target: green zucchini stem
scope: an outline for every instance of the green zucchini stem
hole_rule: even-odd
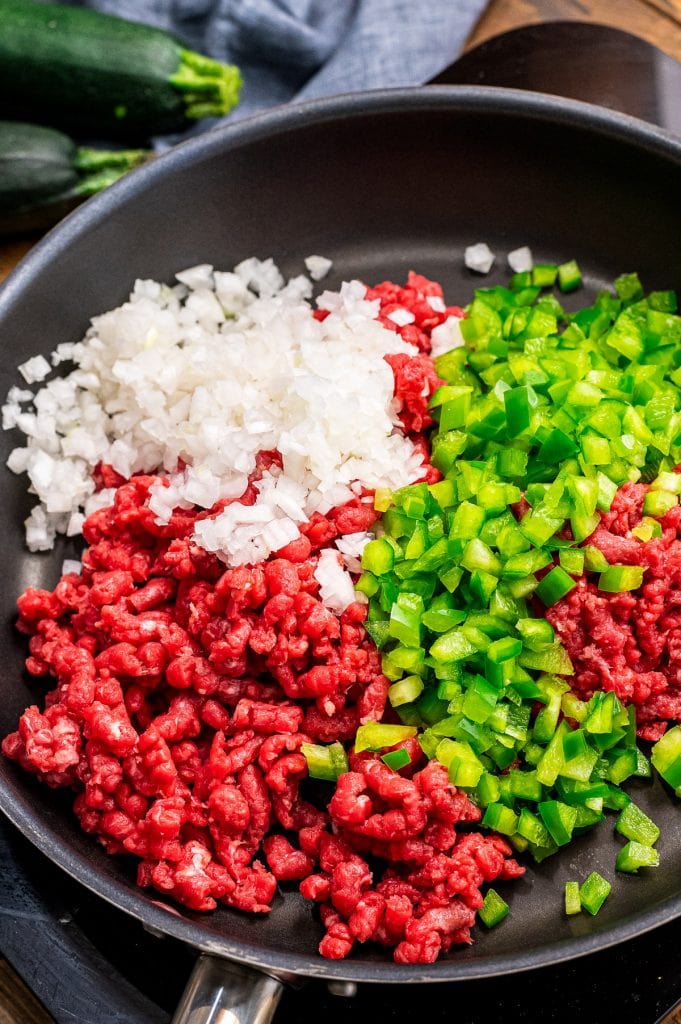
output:
[[[109,166],[104,166],[85,173],[70,193],[75,196],[88,197],[103,190],[125,175],[135,164],[131,163],[127,165]]]
[[[236,66],[224,64],[189,50],[182,49],[179,69],[169,80],[173,87],[182,93],[185,106],[185,114],[187,118],[194,119],[225,116],[238,103],[242,82],[240,71]]]
[[[129,170],[139,165],[149,158],[151,152],[141,149],[113,151],[108,151],[83,147],[78,147],[73,163],[76,170],[85,174],[96,171],[112,169]]]

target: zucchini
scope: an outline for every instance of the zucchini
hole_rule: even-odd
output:
[[[48,227],[84,199],[108,186],[129,170],[147,159],[150,154],[145,150],[106,151],[77,146],[68,136],[54,129],[25,123],[0,121],[0,230],[5,232]]]
[[[53,125],[80,134],[101,138],[126,137],[135,140],[184,129],[197,118],[224,115],[237,103],[241,85],[240,70],[185,49],[180,42],[164,31],[84,8],[23,0],[0,0],[0,116]]]

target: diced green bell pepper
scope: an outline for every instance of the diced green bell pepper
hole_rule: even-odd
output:
[[[348,771],[348,760],[344,749],[341,743],[336,742],[329,745],[320,745],[308,743],[301,744],[301,751],[307,762],[309,775],[313,778],[329,781],[336,781],[340,775]]]
[[[412,675],[403,678],[391,685],[388,690],[388,698],[392,707],[398,707],[402,705],[412,703],[418,699],[424,688],[423,680],[417,675]]]
[[[660,828],[635,804],[631,801],[621,812],[617,820],[615,827],[618,832],[630,840],[642,845],[653,846],[660,835]]]
[[[410,757],[408,751],[402,747],[382,755],[381,760],[389,767],[395,771],[398,771],[410,764]]]
[[[538,810],[542,820],[554,842],[559,846],[567,844],[571,840],[577,817],[577,812],[575,808],[556,800],[550,800],[538,803]]]
[[[582,276],[579,266],[575,260],[571,260],[558,267],[557,273],[559,289],[563,292],[569,292],[578,288],[582,282]]]
[[[479,910],[478,914],[483,923],[490,929],[500,923],[508,914],[510,909],[508,905],[498,894],[494,889],[489,888],[485,896],[482,905]]]
[[[610,883],[597,872],[593,871],[588,877],[582,885],[579,890],[582,907],[592,915],[596,915],[609,895],[612,887]]]
[[[536,591],[537,595],[548,608],[555,604],[575,587],[575,580],[570,577],[561,566],[554,566],[541,581]]]
[[[614,565],[609,566],[599,577],[598,588],[605,592],[616,593],[636,590],[643,584],[644,568],[640,566],[624,565]]]
[[[511,836],[516,830],[518,822],[518,817],[512,809],[500,803],[489,804],[482,819],[482,825],[486,826],[502,834]]]
[[[664,780],[677,791],[681,792],[681,726],[677,725],[668,730],[654,745],[652,749],[651,758],[653,765]]]
[[[395,557],[393,548],[385,538],[380,538],[369,542],[364,548],[361,559],[362,567],[376,576],[382,576],[389,572],[394,566]]]
[[[371,722],[358,728],[355,740],[355,752],[359,753],[364,750],[379,750],[394,746],[404,740],[416,735],[417,729],[412,726],[395,725]]]
[[[573,915],[581,912],[581,903],[579,882],[573,881],[569,881],[565,883],[564,901],[566,915]]]
[[[659,853],[650,846],[632,840],[619,850],[616,860],[616,869],[623,872],[632,873],[637,873],[640,867],[657,867],[659,863]]]

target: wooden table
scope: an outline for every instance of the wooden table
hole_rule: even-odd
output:
[[[490,0],[489,6],[474,29],[466,45],[467,50],[500,33],[525,25],[557,20],[589,21],[619,28],[637,35],[681,61],[681,0]],[[0,1024],[52,1024],[52,1019],[37,1002],[7,964],[0,960]],[[0,243],[0,280],[7,276],[21,258],[37,240],[36,235]]]

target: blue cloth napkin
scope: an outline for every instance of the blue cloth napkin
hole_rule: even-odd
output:
[[[223,61],[239,64],[245,81],[240,105],[230,116],[230,122],[281,103],[359,90],[423,84],[454,60],[488,0],[142,0],[75,0],[101,11],[148,23],[172,32],[191,48]]]

